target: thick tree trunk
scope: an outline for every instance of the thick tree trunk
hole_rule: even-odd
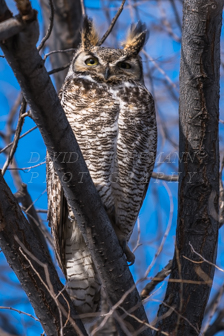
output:
[[[214,267],[204,261],[191,250],[190,243],[195,250],[210,262],[215,263],[216,258],[218,231],[219,226],[218,219],[219,184],[219,141],[218,134],[219,112],[220,49],[220,37],[222,17],[223,0],[216,1],[204,0],[185,0],[183,12],[183,30],[180,75],[180,146],[179,151],[180,155],[179,170],[180,174],[179,189],[178,219],[175,254],[170,278],[185,280],[182,284],[173,282],[169,283],[164,302],[160,307],[158,315],[161,318],[157,326],[162,330],[180,336],[198,335],[201,325],[209,295],[214,272]],[[166,318],[162,319],[163,315],[168,311],[172,307],[185,318],[174,312]],[[186,283],[192,281],[208,281],[208,284],[196,284]]]

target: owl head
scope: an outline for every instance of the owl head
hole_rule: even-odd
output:
[[[127,80],[131,80],[143,82],[142,62],[139,53],[143,47],[147,39],[147,32],[145,24],[139,23],[131,25],[130,29],[126,38],[122,45],[124,49],[117,49],[105,47],[101,47],[99,44],[99,36],[90,18],[84,17],[83,27],[81,35],[81,44],[74,57],[70,68],[74,74],[90,75],[94,79],[109,83]]]

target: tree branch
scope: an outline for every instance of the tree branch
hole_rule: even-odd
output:
[[[97,45],[99,46],[102,45],[111,32],[116,22],[122,11],[123,10],[124,4],[126,0],[123,0],[120,7],[119,8],[108,29],[101,39],[100,40]]]
[[[172,261],[171,259],[168,264],[159,272],[156,275],[144,288],[141,293],[141,298],[143,299],[147,298],[158,284],[163,281],[166,277],[170,275],[171,271]]]
[[[179,180],[179,176],[177,175],[167,175],[161,172],[157,173],[158,172],[153,172],[152,174],[152,178],[162,180],[177,182]]]
[[[178,220],[176,240],[176,247],[170,279],[180,279],[182,283],[169,282],[164,302],[159,309],[158,316],[162,317],[170,309],[166,306],[178,307],[176,309],[185,319],[179,316],[174,311],[168,318],[161,318],[157,325],[162,331],[173,333],[177,336],[197,336],[200,329],[211,287],[207,284],[199,286],[185,281],[197,281],[201,279],[200,275],[212,281],[214,274],[214,267],[209,263],[198,264],[198,256],[193,254],[189,246],[189,241],[205,259],[214,264],[216,259],[219,223],[218,219],[219,193],[219,150],[218,127],[219,120],[220,36],[222,17],[223,0],[214,2],[207,0],[184,0],[182,48],[180,74],[180,139],[179,153],[185,153],[185,157],[179,164],[179,189]],[[188,178],[190,174],[194,174],[190,184]],[[195,261],[194,268],[191,260]]]
[[[19,116],[19,118],[15,134],[12,146],[6,161],[2,169],[2,175],[4,176],[5,173],[8,167],[12,160],[14,155],[17,148],[20,135],[24,121],[23,113],[25,112],[26,108],[26,102],[24,98],[22,100]]]
[[[52,296],[57,298],[61,310],[68,313],[63,314],[63,326],[69,315],[75,322],[83,335],[87,335],[81,321],[76,318],[77,314],[71,301],[68,295],[60,281],[49,254],[40,241],[32,226],[29,225],[22,212],[16,200],[0,173],[0,245],[4,253],[9,264],[16,274],[34,309],[36,314],[42,325],[47,335],[60,335],[59,313],[58,306]],[[50,293],[50,288],[46,288],[43,283],[47,284],[47,280],[46,275],[42,266],[32,260],[31,261],[35,268],[36,272],[34,272],[27,262],[23,255],[26,254],[23,249],[22,254],[20,249],[21,247],[18,240],[22,243],[31,254],[41,263],[46,265],[53,292]],[[68,335],[73,336],[78,335],[70,321],[64,328],[64,335]],[[63,296],[59,293],[63,290]],[[38,278],[40,277],[42,281]]]
[[[11,18],[4,22],[0,23],[0,41],[1,41],[5,40],[18,33],[23,29],[24,29],[25,23],[18,19],[18,17],[14,17],[16,18]]]

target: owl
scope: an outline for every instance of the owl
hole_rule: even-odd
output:
[[[81,37],[81,44],[74,56],[64,83],[59,95],[65,113],[77,140],[96,188],[116,233],[120,244],[126,256],[128,262],[134,263],[134,256],[127,244],[131,235],[147,190],[156,157],[157,135],[156,118],[153,98],[144,85],[142,62],[139,53],[143,47],[146,40],[147,32],[143,23],[132,25],[122,48],[118,49],[99,46],[99,38],[96,30],[91,20],[85,17]],[[58,176],[54,170],[52,161],[48,159],[47,166],[48,217],[55,243],[56,256],[67,280],[67,290],[76,307],[78,314],[84,314],[99,311],[101,296],[101,283],[90,253],[69,205],[66,200]]]

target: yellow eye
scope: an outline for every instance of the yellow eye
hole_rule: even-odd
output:
[[[89,58],[85,61],[86,65],[91,66],[93,66],[98,64],[98,59],[94,57],[90,57],[92,58]]]
[[[131,67],[131,65],[129,63],[125,62],[119,62],[118,65],[120,68],[125,69],[130,69]]]

